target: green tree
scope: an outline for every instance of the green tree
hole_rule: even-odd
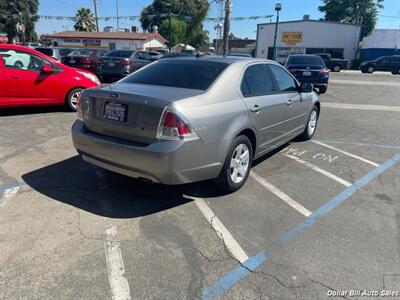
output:
[[[94,22],[94,17],[89,8],[87,8],[81,7],[81,8],[77,10],[75,17],[76,21],[74,25],[74,27],[76,31],[80,31],[91,32],[96,31],[96,26]]]
[[[172,43],[172,47],[177,44],[180,43],[186,44],[186,34],[187,26],[186,22],[173,18],[171,19]],[[165,19],[162,23],[159,29],[160,34],[167,38],[169,37],[170,25],[169,19]]]
[[[0,0],[0,33],[7,33],[10,41],[16,37],[25,41],[37,41],[37,35],[34,29],[35,23],[39,18],[37,15],[39,3],[38,0]],[[23,35],[17,32],[16,25],[19,21],[25,25],[25,32]]]
[[[173,14],[174,18],[184,21],[187,25],[185,34],[187,43],[197,48],[207,44],[208,38],[208,34],[203,28],[202,23],[207,15],[209,7],[208,0],[154,0],[152,4],[146,7],[142,11],[140,20],[143,29],[145,30],[152,31],[153,26],[157,25],[160,29],[164,20],[169,19],[169,13]],[[168,34],[164,37],[168,38]]]
[[[322,0],[323,5],[319,6],[320,11],[325,14],[324,20],[331,21],[345,22],[355,24],[361,24],[363,27],[363,31],[362,35],[366,36],[370,35],[375,27],[377,20],[377,16],[380,8],[382,8],[384,0]]]

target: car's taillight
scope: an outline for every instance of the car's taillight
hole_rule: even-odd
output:
[[[91,62],[92,61],[88,58],[82,57],[79,59],[80,62],[86,64],[90,64]]]
[[[329,75],[329,71],[330,73],[329,69],[324,69],[320,71],[319,74],[322,75]]]
[[[119,62],[123,65],[131,65],[132,63],[132,61],[128,60],[123,60]]]
[[[196,133],[192,130],[188,122],[183,119],[184,118],[178,115],[178,114],[173,112],[169,110],[166,110],[163,115],[158,131],[158,138],[161,139],[173,140],[177,140],[185,138],[193,138],[198,137]]]

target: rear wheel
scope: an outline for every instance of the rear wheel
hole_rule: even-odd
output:
[[[299,137],[300,140],[308,140],[312,138],[315,132],[317,126],[319,115],[319,111],[317,106],[315,104],[310,114],[307,125],[303,132]]]
[[[66,98],[66,107],[73,111],[76,111],[77,109],[78,100],[83,90],[82,88],[75,88],[69,92]]]
[[[367,70],[367,73],[371,73],[370,74],[374,72],[375,70],[376,69],[372,66],[368,66],[366,70]]]
[[[225,191],[229,192],[233,192],[239,190],[243,186],[247,179],[252,165],[253,153],[252,144],[246,135],[241,135],[236,138],[229,151],[223,167],[219,175],[215,181],[218,187]]]
[[[342,68],[341,67],[340,65],[336,65],[333,67],[333,71],[336,72],[340,72]]]
[[[21,61],[17,61],[14,63],[14,67],[19,69],[23,68],[23,63]]]

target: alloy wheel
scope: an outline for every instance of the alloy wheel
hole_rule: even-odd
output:
[[[235,149],[232,155],[230,165],[230,174],[231,180],[235,183],[239,183],[243,181],[246,177],[247,172],[249,167],[250,157],[249,149],[247,145],[245,144],[239,144]]]

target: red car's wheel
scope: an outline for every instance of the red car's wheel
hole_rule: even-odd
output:
[[[69,92],[66,98],[66,106],[71,110],[76,111],[77,109],[78,100],[83,90],[83,88],[75,88]]]

